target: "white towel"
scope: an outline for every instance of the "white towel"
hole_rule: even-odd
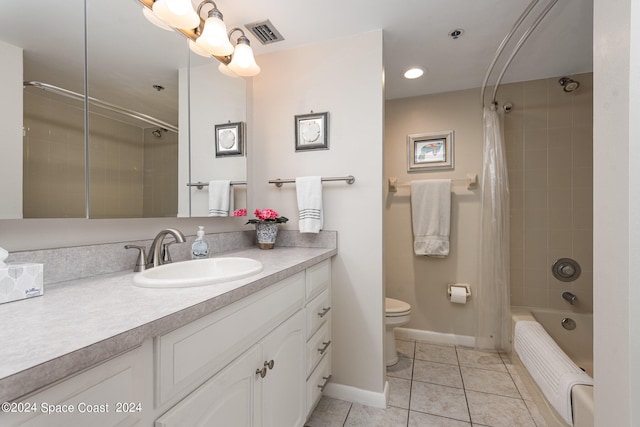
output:
[[[423,255],[439,257],[443,257],[449,254],[450,217],[451,203],[451,180],[444,179],[442,180],[419,180],[411,182],[411,198],[412,220],[414,239],[414,251],[416,255]]]
[[[540,389],[551,404],[569,425],[573,425],[572,413],[571,394],[572,387],[579,384],[593,385],[593,379],[579,368],[560,348],[539,323],[534,321],[518,321],[515,326],[514,349]]]
[[[231,188],[229,180],[215,180],[209,182],[208,190],[209,192],[209,209],[208,216],[213,217],[224,217],[229,216],[230,208],[230,194]]]
[[[307,177],[300,177],[296,178],[297,199],[299,214],[299,231],[302,233],[318,233],[323,227],[322,187],[321,181],[321,177],[317,176],[309,176]]]

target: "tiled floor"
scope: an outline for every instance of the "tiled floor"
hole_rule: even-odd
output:
[[[401,340],[396,340],[401,361],[387,370],[387,376],[390,386],[389,406],[384,410],[323,397],[305,425],[309,427],[359,426],[368,427],[420,427],[424,426],[451,427],[478,426],[503,427],[547,427],[509,360],[497,353],[479,351],[467,348]]]

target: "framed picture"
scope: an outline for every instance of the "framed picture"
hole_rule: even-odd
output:
[[[244,156],[244,122],[237,122],[235,123],[231,123],[215,125],[215,149],[216,157],[235,156]]]
[[[408,172],[432,170],[454,169],[454,131],[452,131],[407,135]]]
[[[314,113],[295,116],[295,151],[300,151],[322,149],[328,149],[328,112],[322,113]]]

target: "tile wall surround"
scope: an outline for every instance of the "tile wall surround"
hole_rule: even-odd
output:
[[[153,239],[144,240],[49,249],[13,252],[9,255],[7,262],[11,263],[26,262],[44,263],[44,284],[48,286],[67,281],[127,270],[133,271],[138,250],[125,250],[123,245],[130,244],[149,247]],[[276,246],[285,247],[311,247],[320,248],[337,246],[337,231],[323,231],[318,234],[302,234],[294,230],[279,230]],[[247,248],[255,246],[255,231],[251,230],[206,234],[205,239],[209,245],[211,255]],[[170,247],[173,261],[182,261],[190,259],[190,248],[196,237],[195,235],[185,235],[187,241],[182,244],[175,244]]]
[[[589,312],[593,311],[593,130],[593,74],[589,73],[570,76],[581,83],[575,92],[566,93],[554,78],[502,85],[499,92],[499,103],[512,102],[512,112],[504,115],[504,133],[509,177],[511,220],[511,265],[510,274],[512,304]],[[551,273],[552,262],[561,257],[573,258],[580,263],[582,275],[575,282],[560,282]],[[560,297],[563,291],[573,292],[578,298],[579,303],[572,307]]]

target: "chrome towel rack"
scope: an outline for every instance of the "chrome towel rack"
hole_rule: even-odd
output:
[[[322,177],[321,180],[322,182],[329,181],[345,181],[350,185],[355,182],[355,178],[352,174],[348,176],[340,177]],[[282,187],[283,184],[288,183],[294,183],[297,181],[294,179],[276,179],[267,181],[270,184],[274,184],[278,187]]]
[[[195,183],[187,183],[186,185],[189,187],[197,187],[197,189],[201,190],[205,187],[209,186],[209,183],[201,182],[197,182]],[[230,184],[232,186],[241,185],[245,185],[248,183],[245,181],[231,181]]]
[[[467,174],[466,179],[451,179],[453,185],[466,185],[468,190],[475,190],[478,186],[478,174]],[[398,182],[398,179],[395,177],[389,177],[388,180],[388,188],[389,192],[397,192],[397,187],[404,186],[410,186],[412,182]]]

